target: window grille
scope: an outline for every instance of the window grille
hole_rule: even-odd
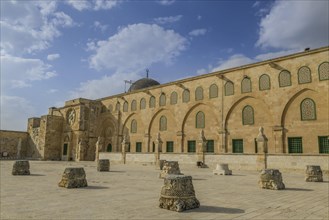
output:
[[[232,148],[233,153],[243,153],[243,139],[234,139],[232,140],[233,150]]]
[[[203,88],[202,87],[198,87],[197,89],[196,87],[195,94],[195,99],[196,101],[203,100]]]
[[[209,98],[217,98],[218,96],[218,86],[216,84],[212,84],[209,88]]]
[[[192,140],[188,141],[188,151],[189,153],[194,152],[196,152],[196,141],[195,140]]]
[[[174,152],[174,142],[172,141],[167,141],[166,144],[166,152]]]
[[[260,76],[259,81],[259,90],[263,91],[264,90],[269,90],[270,88],[270,77],[266,74],[262,74],[264,75]]]
[[[311,76],[311,71],[309,67],[304,66],[302,67],[298,70],[298,83],[301,84],[310,83],[312,81]]]
[[[303,153],[302,146],[302,137],[288,137],[288,152],[291,153]]]
[[[172,92],[171,94],[170,101],[171,106],[172,105],[177,104],[178,96],[176,92]]]
[[[319,75],[319,80],[329,80],[329,62],[322,62],[324,63],[320,64],[318,69]]]
[[[318,137],[319,147],[319,153],[329,154],[329,136],[320,136]]]

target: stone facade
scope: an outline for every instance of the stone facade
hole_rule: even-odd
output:
[[[267,154],[278,154],[311,155],[328,154],[329,150],[328,134],[329,120],[328,111],[329,96],[328,92],[329,82],[329,47],[324,47],[278,58],[207,74],[115,95],[95,100],[81,98],[67,101],[63,107],[58,108],[50,107],[48,115],[29,119],[28,124],[28,148],[33,150],[33,156],[48,160],[95,160],[96,152],[96,142],[100,137],[103,141],[102,146],[99,152],[122,152],[122,145],[123,137],[127,137],[127,153],[156,153],[156,140],[159,132],[163,143],[159,152],[163,153],[194,154],[198,157],[197,161],[204,161],[204,154],[258,154],[261,149],[257,145],[256,139],[259,127],[263,127],[267,134]],[[198,140],[203,129],[205,139],[202,143]],[[81,140],[83,140],[83,148],[78,147]]]
[[[26,132],[9,131],[1,130],[0,133],[0,158],[15,158],[19,159],[20,158],[24,158],[28,157],[30,152],[26,151],[29,150],[27,146],[28,144],[28,133]]]

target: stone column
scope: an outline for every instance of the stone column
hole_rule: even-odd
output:
[[[96,143],[95,159],[95,161],[98,161],[99,159],[99,152],[103,150],[103,139],[102,137],[98,137],[98,139]]]
[[[197,141],[198,145],[197,152],[198,157],[197,157],[199,162],[200,160],[204,165],[205,163],[205,154],[207,141],[204,135],[204,130],[201,130],[199,140]]]
[[[259,133],[256,139],[257,143],[257,151],[259,155],[258,154],[257,161],[257,170],[267,169],[267,155],[266,155],[268,151],[267,146],[268,139],[264,133],[264,128],[262,127],[259,128]]]
[[[163,141],[161,140],[160,133],[159,134],[158,132],[157,137],[155,141],[155,154],[154,152],[155,158],[155,163],[158,168],[160,166],[159,162],[160,164],[160,154],[162,151],[162,145]]]
[[[150,140],[149,142],[150,136],[148,133],[145,133],[144,136],[143,146],[145,146],[144,149],[145,147],[145,151],[142,150],[142,152],[151,152],[150,145]]]
[[[225,153],[227,152],[226,141],[226,131],[224,130],[220,130],[218,131],[219,137],[218,141],[219,143],[219,148],[217,152],[220,153]]]
[[[122,161],[124,165],[126,162],[126,153],[128,146],[129,143],[127,139],[128,139],[127,136],[124,136],[123,139],[121,146],[122,150]]]

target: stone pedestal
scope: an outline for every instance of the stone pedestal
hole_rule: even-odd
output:
[[[213,174],[216,175],[232,175],[232,171],[230,169],[229,171],[228,164],[220,163],[222,164],[217,164],[216,168],[217,169],[213,170]]]
[[[322,171],[320,166],[316,165],[307,165],[306,168],[305,177],[305,181],[308,182],[323,182],[323,176]]]
[[[13,164],[12,175],[30,175],[30,171],[29,170],[30,166],[29,165],[29,161],[25,160],[17,160],[19,161],[15,161],[14,166]]]
[[[159,166],[160,170],[163,170],[164,162],[165,164],[166,160],[159,160]]]
[[[159,176],[159,178],[164,178],[168,176],[169,175],[183,175],[180,171],[178,161],[165,161],[164,164],[163,168]]]
[[[100,159],[99,161],[98,159],[97,166],[97,171],[101,172],[105,171],[109,171],[110,169],[110,163],[109,159]]]
[[[74,188],[87,187],[87,183],[86,176],[84,169],[85,168],[79,167],[77,168],[66,168],[62,176],[62,178],[60,182],[58,184],[59,187],[72,188]]]
[[[267,189],[278,190],[285,189],[285,186],[283,182],[282,181],[282,176],[279,170],[275,169],[264,169],[266,170],[262,170],[260,174],[260,179],[258,183],[261,188]]]
[[[179,212],[190,209],[199,208],[200,204],[196,197],[195,198],[195,193],[193,185],[191,176],[177,175],[168,175],[164,180],[164,186],[162,187],[159,202],[159,207],[161,208]]]

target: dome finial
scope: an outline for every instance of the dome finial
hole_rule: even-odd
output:
[[[149,78],[149,69],[146,69],[146,78]]]

